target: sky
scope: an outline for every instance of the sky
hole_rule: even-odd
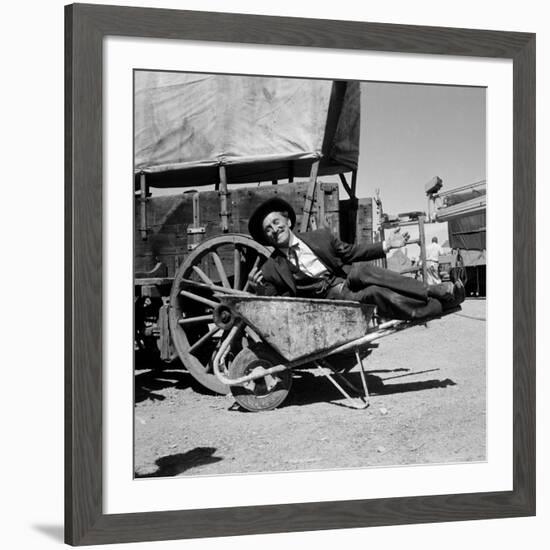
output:
[[[379,188],[385,211],[392,213],[411,210],[424,210],[428,207],[423,187],[433,176],[439,176],[443,181],[443,191],[485,179],[485,88],[382,83],[364,83],[362,87],[361,134],[358,176],[358,196],[373,196],[375,188]]]
[[[361,197],[375,196],[375,189],[379,189],[384,211],[391,214],[416,210],[427,211],[427,200],[424,189],[425,184],[436,175],[443,180],[442,192],[486,179],[486,117],[485,88],[367,82],[362,84],[361,95],[361,129],[357,195]],[[438,236],[441,245],[447,238],[447,224],[427,224],[426,236],[429,243],[432,236]],[[410,246],[408,251],[410,256],[418,256],[418,247]],[[411,236],[417,236],[411,229]]]

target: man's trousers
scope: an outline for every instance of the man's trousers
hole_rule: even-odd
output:
[[[334,286],[329,289],[326,297],[330,299],[355,300],[363,303],[377,306],[379,316],[389,319],[414,320],[440,315],[443,311],[441,303],[437,299],[428,297],[427,285],[415,279],[401,275],[395,272],[362,262],[354,263],[343,284]]]

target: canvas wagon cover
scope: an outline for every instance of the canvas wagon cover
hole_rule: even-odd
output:
[[[162,178],[161,174],[178,173],[177,185],[186,184],[181,175],[192,175],[189,185],[205,185],[217,178],[217,167],[224,165],[233,170],[235,181],[264,181],[284,176],[284,171],[292,170],[292,176],[307,172],[313,160],[323,156],[320,173],[336,173],[357,169],[359,137],[359,83],[324,81],[319,80],[143,71],[135,71],[135,172],[157,176],[148,179],[152,185],[169,186],[177,183],[172,177]],[[228,182],[233,181],[228,173]]]

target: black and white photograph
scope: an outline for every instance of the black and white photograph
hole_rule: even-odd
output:
[[[482,87],[134,70],[134,477],[198,476],[482,462],[487,460],[486,375],[486,89]]]

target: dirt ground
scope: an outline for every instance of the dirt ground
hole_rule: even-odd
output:
[[[290,395],[281,407],[273,411],[254,413],[244,411],[235,405],[232,397],[211,395],[201,388],[188,373],[182,370],[136,370],[135,435],[135,472],[137,477],[226,474],[316,469],[353,468],[370,466],[481,461],[486,460],[486,372],[485,368],[486,306],[485,299],[465,301],[461,311],[424,326],[414,327],[379,340],[379,345],[365,361],[368,372],[367,382],[371,393],[370,406],[362,411],[344,407],[345,401],[328,380],[311,370],[297,373]],[[351,380],[360,386],[359,374],[355,369],[350,372]]]

